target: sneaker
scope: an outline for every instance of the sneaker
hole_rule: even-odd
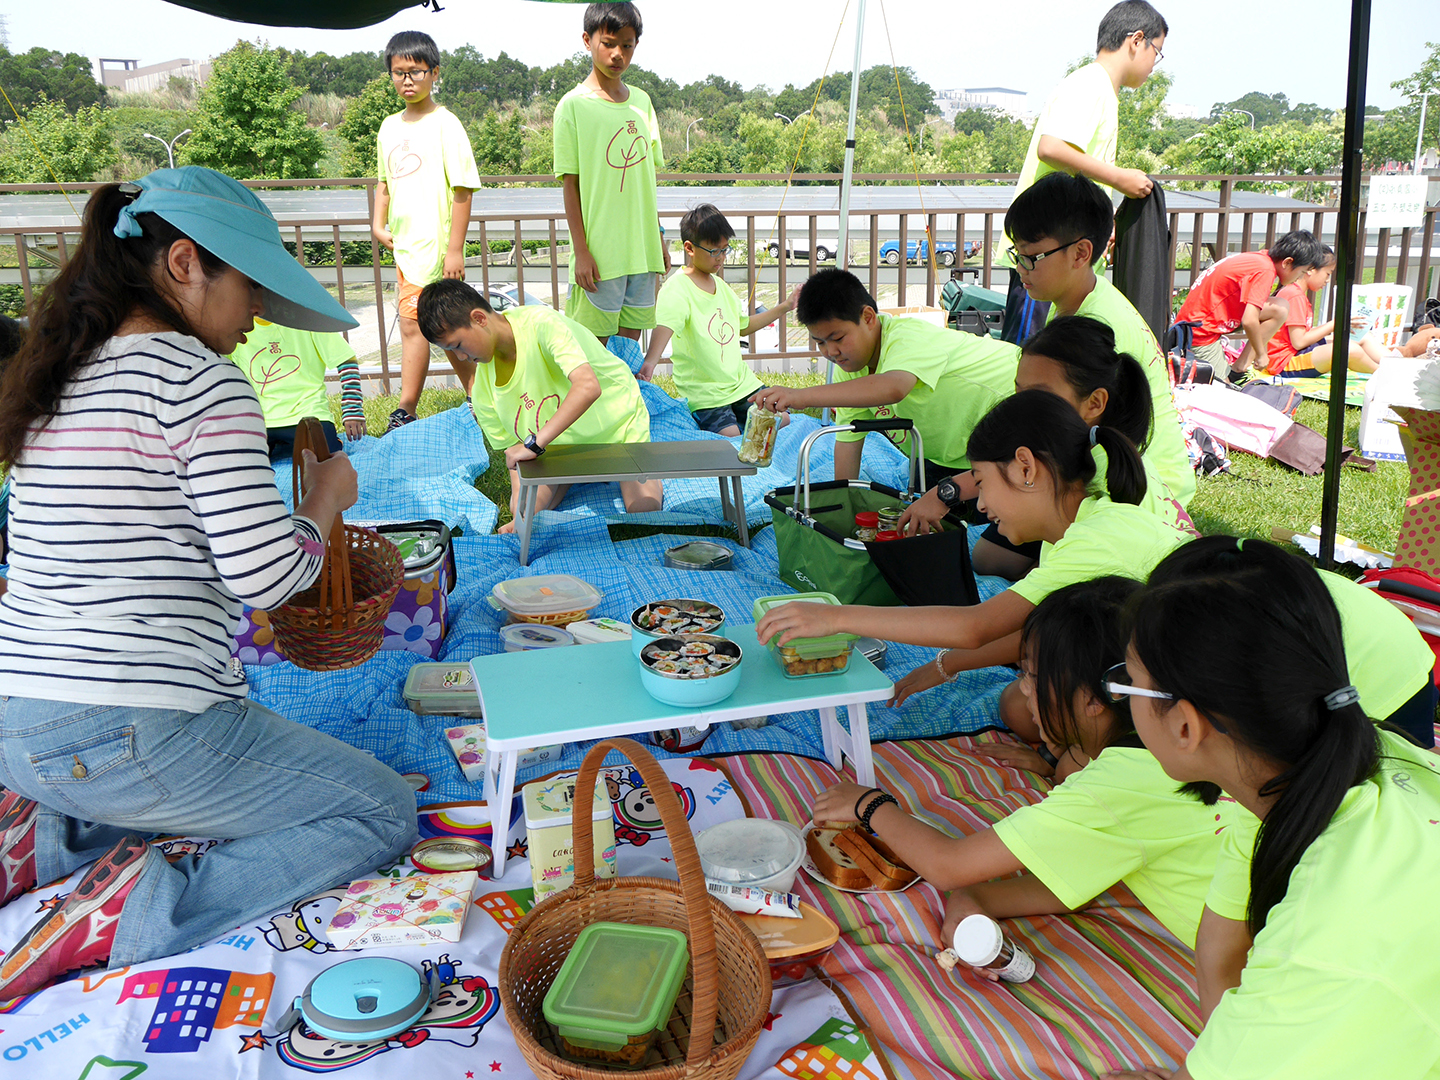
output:
[[[390,415],[386,430],[387,433],[398,429],[410,423],[413,423],[417,418],[412,414],[401,408],[397,407]]]
[[[108,962],[124,902],[144,867],[150,846],[133,833],[120,841],[92,866],[64,902],[36,923],[6,956],[0,967],[0,1003],[41,991],[69,972]]]
[[[38,810],[37,803],[16,793],[0,788],[0,907],[37,885],[34,849],[34,831]]]

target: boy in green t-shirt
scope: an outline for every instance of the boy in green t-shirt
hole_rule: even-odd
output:
[[[386,430],[393,430],[413,421],[418,400],[429,370],[429,346],[417,327],[416,303],[421,287],[440,278],[464,280],[464,243],[473,191],[480,181],[469,139],[459,119],[430,96],[439,72],[440,53],[434,40],[425,33],[403,32],[393,36],[385,49],[385,60],[396,91],[406,103],[403,111],[385,118],[377,134],[378,178],[372,232],[378,242],[393,252],[398,274],[397,311],[402,345],[400,397]],[[474,375],[474,365],[451,354],[450,361],[468,397]]]
[[[543,305],[522,305],[501,314],[493,311],[485,298],[465,282],[446,279],[426,285],[418,301],[418,323],[427,340],[478,364],[472,392],[473,411],[492,449],[505,448],[506,463],[511,472],[511,513],[517,512],[517,463],[541,456],[551,444],[563,445],[650,441],[649,415],[630,368],[575,321]],[[659,511],[664,500],[661,480],[620,482],[627,513]],[[569,486],[563,485],[541,485],[535,507],[537,511],[558,506]],[[513,532],[513,521],[497,531]]]
[[[1043,176],[1058,171],[1089,178],[1130,198],[1145,198],[1154,185],[1143,170],[1117,167],[1119,90],[1140,88],[1160,61],[1168,30],[1164,17],[1145,0],[1123,0],[1108,11],[1098,28],[1096,60],[1073,71],[1052,91],[1037,120],[1015,189],[1017,197]],[[1044,323],[1046,306],[1028,296],[1013,266],[1011,246],[1006,240],[1000,244],[1000,264],[1011,268],[1002,339],[1019,344]]]
[[[1188,504],[1196,489],[1195,478],[1174,403],[1167,362],[1147,323],[1126,297],[1094,267],[1102,259],[1113,228],[1114,214],[1111,202],[1099,185],[1084,177],[1054,171],[1014,198],[1004,222],[1005,235],[1013,243],[1019,277],[1030,297],[1050,307],[1047,323],[1060,316],[1082,315],[1104,323],[1114,331],[1116,351],[1132,356],[1144,369],[1153,401],[1152,434],[1143,454],[1183,507]]]
[[[327,368],[336,370],[340,377],[343,427],[350,442],[362,438],[366,432],[358,364],[354,351],[340,333],[313,332],[289,328],[256,317],[254,328],[229,356],[255,388],[265,421],[271,461],[292,458],[296,427],[301,419],[312,416],[320,419],[331,453],[342,450],[331,414],[324,378]]]
[[[656,326],[638,378],[649,381],[667,344],[673,343],[671,362],[676,388],[685,396],[698,427],[725,436],[738,436],[750,405],[750,396],[764,385],[747,364],[741,352],[740,339],[769,324],[794,308],[799,288],[775,307],[744,319],[736,293],[720,278],[734,231],[721,211],[709,203],[695,207],[680,220],[680,232],[688,264],[661,287],[656,307]]]
[[[801,286],[796,313],[818,348],[837,369],[834,384],[803,388],[767,387],[753,395],[752,402],[772,410],[819,407],[835,407],[837,424],[865,419],[908,418],[920,434],[926,456],[924,481],[929,486],[964,470],[964,490],[955,496],[954,506],[976,496],[965,447],[973,427],[996,403],[1012,394],[1020,350],[1014,345],[940,327],[923,321],[883,314],[855,274],[833,267],[816,273]],[[835,449],[835,479],[858,479],[864,433],[842,433]]]
[[[592,3],[586,8],[582,39],[594,62],[589,76],[560,100],[553,117],[554,171],[562,180],[565,211],[572,251],[566,313],[604,342],[614,332],[638,340],[641,330],[654,328],[657,274],[670,272],[670,257],[657,214],[656,163],[663,160],[658,121],[647,93],[622,82],[643,28],[640,14],[631,2]]]

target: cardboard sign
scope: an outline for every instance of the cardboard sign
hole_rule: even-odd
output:
[[[1420,175],[1371,176],[1365,222],[1366,230],[1413,228],[1423,226],[1429,176]]]

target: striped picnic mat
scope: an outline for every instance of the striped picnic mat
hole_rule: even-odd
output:
[[[943,915],[944,896],[924,881],[901,893],[855,895],[824,886],[801,872],[796,890],[835,920],[843,930],[840,942],[824,961],[824,972],[848,994],[890,1058],[921,1079],[1049,1080],[1089,1078],[1107,1070],[1162,1063],[1173,1068],[1184,1057],[1198,1030],[1193,954],[1146,912],[1123,885],[1102,896],[1084,914],[1009,920],[1006,929],[1035,955],[1038,974],[1024,985],[992,984],[971,974],[945,973],[932,959]],[[990,732],[980,736],[881,744],[874,748],[877,782],[898,798],[903,808],[950,832],[965,833],[986,827],[1016,808],[1044,797],[1044,780],[973,753],[975,746],[1002,741],[1003,736]],[[805,823],[815,795],[841,778],[824,762],[786,755],[747,754],[722,760],[753,815]]]

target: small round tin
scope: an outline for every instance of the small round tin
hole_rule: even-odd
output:
[[[415,772],[403,774],[403,777],[416,792],[422,792],[428,790],[430,783],[430,779],[426,774]]]
[[[734,555],[730,549],[722,545],[706,541],[692,541],[666,550],[663,559],[663,565],[670,568],[707,571],[730,570]]]
[[[410,859],[418,869],[431,873],[446,873],[476,870],[483,874],[493,861],[491,849],[483,842],[466,837],[440,836],[419,841],[410,851]]]

